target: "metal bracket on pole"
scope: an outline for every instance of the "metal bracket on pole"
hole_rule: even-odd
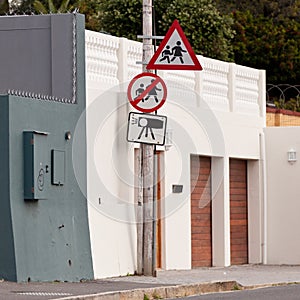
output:
[[[137,35],[137,38],[142,39],[148,39],[163,40],[164,38],[164,36],[155,36],[141,35]]]
[[[136,64],[148,65],[149,62],[137,61],[136,60]]]

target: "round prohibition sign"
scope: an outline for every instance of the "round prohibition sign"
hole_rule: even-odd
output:
[[[167,95],[167,90],[166,85],[160,77],[155,74],[151,73],[146,73],[146,72],[138,75],[133,78],[129,84],[127,92],[128,99],[132,106],[138,110],[142,112],[147,113],[153,112],[158,109],[165,103]]]

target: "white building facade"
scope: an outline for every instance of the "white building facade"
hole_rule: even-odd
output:
[[[266,161],[266,170],[267,176],[266,187],[267,203],[265,217],[267,226],[266,239],[267,240],[266,259],[266,264],[292,264],[299,265],[300,261],[300,242],[297,237],[300,224],[299,213],[300,206],[299,201],[300,194],[299,179],[300,173],[299,156],[300,142],[298,138],[300,131],[300,127],[265,127]]]
[[[167,101],[157,114],[167,116],[167,146],[157,147],[158,166],[156,173],[158,177],[157,210],[158,218],[157,229],[157,248],[156,267],[164,269],[187,269],[204,266],[227,266],[236,264],[265,262],[266,225],[264,219],[267,193],[264,189],[265,165],[264,159],[265,95],[265,71],[197,56],[204,70],[198,72],[190,71],[159,71],[158,75],[165,81],[168,91]],[[88,136],[88,188],[89,218],[94,272],[96,278],[124,275],[135,272],[137,268],[137,235],[136,214],[138,207],[139,193],[137,187],[139,183],[139,145],[126,140],[128,117],[129,111],[135,111],[128,101],[126,93],[129,81],[143,70],[139,63],[142,59],[142,43],[90,31],[86,31],[87,124]]]

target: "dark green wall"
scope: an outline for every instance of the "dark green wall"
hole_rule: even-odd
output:
[[[6,137],[6,141],[1,148],[1,165],[0,174],[1,182],[0,186],[1,194],[1,220],[5,220],[5,231],[1,233],[1,246],[5,245],[0,257],[0,276],[10,280],[25,281],[47,281],[58,280],[77,281],[83,278],[88,279],[93,278],[89,230],[86,199],[78,186],[73,169],[72,158],[72,140],[65,140],[65,133],[70,131],[73,135],[78,118],[83,111],[79,105],[59,103],[12,96],[1,96],[0,100],[1,122],[2,134]],[[51,149],[65,151],[65,184],[61,186],[51,184],[51,166],[45,182],[46,200],[24,201],[24,170],[23,131],[40,131],[48,133],[42,150],[46,153],[47,161],[51,165]],[[82,161],[86,160],[85,152],[82,152]],[[85,145],[85,137],[83,133],[82,141]],[[82,169],[82,173],[86,173],[86,169]]]
[[[9,125],[8,104],[7,97],[0,97],[0,135],[1,139],[0,146],[0,216],[1,223],[0,230],[0,277],[8,279],[16,282],[15,254],[14,242],[12,224],[10,200],[10,190],[9,185],[10,183],[9,178],[10,174],[9,163]]]

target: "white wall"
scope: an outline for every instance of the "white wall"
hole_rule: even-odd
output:
[[[86,31],[87,115],[88,167],[88,191],[89,217],[93,263],[95,278],[99,278],[130,274],[136,270],[136,232],[134,203],[134,179],[133,165],[134,159],[132,145],[126,142],[125,133],[129,106],[126,96],[126,89],[121,84],[129,77],[139,73],[140,69],[135,62],[141,58],[141,44],[132,41],[128,47],[128,40],[118,38],[89,31]],[[123,60],[122,56],[126,56],[126,60]]]
[[[265,72],[198,56],[204,71],[199,72],[187,71],[161,71],[157,73],[165,80],[168,91],[167,101],[157,114],[168,116],[168,129],[172,130],[172,146],[165,154],[165,180],[163,206],[164,215],[163,230],[163,266],[167,269],[187,269],[191,267],[190,181],[190,155],[195,154],[211,156],[222,161],[221,167],[216,166],[215,170],[213,198],[217,197],[223,219],[214,217],[214,238],[216,245],[214,252],[214,265],[230,265],[230,234],[228,220],[229,206],[228,159],[234,157],[258,161],[261,157],[259,136],[265,125]],[[98,33],[86,31],[87,100],[88,105],[88,193],[92,247],[95,276],[98,278],[135,272],[136,266],[136,237],[134,195],[134,168],[133,145],[126,141],[127,115],[132,109],[128,103],[126,92],[129,81],[141,71],[141,66],[135,63],[141,60],[143,44]],[[183,184],[183,194],[172,194],[172,184]],[[261,239],[251,249],[260,252]],[[223,242],[218,242],[218,237],[223,237]],[[258,192],[258,199],[258,204],[262,200]]]
[[[298,238],[300,225],[300,186],[299,182],[300,174],[300,168],[299,161],[292,164],[287,161],[288,155],[288,151],[293,148],[299,155],[300,147],[300,142],[299,138],[300,132],[300,127],[269,127],[265,129],[266,145],[267,169],[267,264],[300,264],[300,239]]]

